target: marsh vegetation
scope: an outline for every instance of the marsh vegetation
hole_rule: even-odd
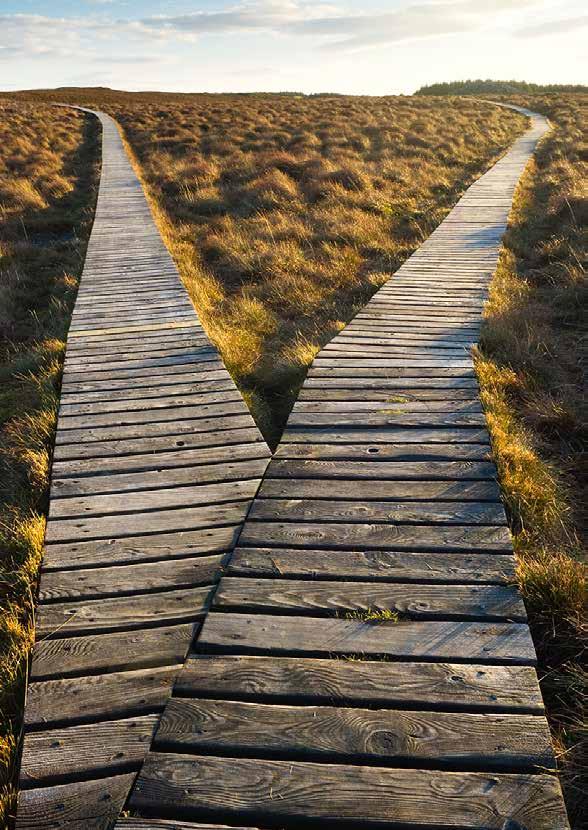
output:
[[[0,249],[2,298],[0,320],[0,578],[0,819],[9,815],[14,805],[12,779],[20,729],[23,686],[28,654],[33,642],[33,605],[44,534],[51,451],[56,420],[65,340],[92,219],[99,161],[98,128],[76,111],[4,101],[0,103]]]
[[[102,108],[118,119],[149,194],[155,216],[203,322],[248,401],[268,440],[275,445],[313,355],[349,320],[443,218],[465,188],[525,129],[525,118],[471,99],[434,97],[394,98],[129,94],[90,90],[52,92],[53,97]],[[586,154],[583,143],[583,95],[547,94],[504,99],[548,114],[555,130],[542,144],[519,189],[486,317],[477,368],[519,561],[519,580],[530,614],[550,718],[558,746],[571,813],[581,815],[582,771],[585,766],[584,715],[585,583],[580,558],[583,543],[581,453],[585,443],[581,364],[581,311],[586,302],[584,239]],[[97,126],[76,113],[20,103],[4,100],[0,168],[5,183],[0,193],[4,286],[8,300],[2,319],[2,431],[4,594],[1,677],[4,723],[2,757],[9,774],[18,733],[18,697],[31,638],[31,600],[42,541],[48,467],[65,333],[81,267],[96,182]]]

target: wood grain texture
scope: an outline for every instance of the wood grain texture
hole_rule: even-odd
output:
[[[93,781],[86,781],[35,789],[22,790],[19,794],[16,823],[17,830],[109,830],[122,810],[136,776],[136,773],[101,778]]]
[[[28,688],[25,712],[25,725],[29,728],[60,724],[120,718],[125,715],[139,715],[163,709],[170,695],[174,681],[181,668],[179,664],[135,671],[118,672],[30,683]]]
[[[107,634],[38,641],[34,646],[30,675],[31,680],[36,680],[80,676],[106,672],[121,671],[182,663],[187,653],[196,630],[194,623],[160,628]]]
[[[36,630],[39,637],[70,637],[74,635],[114,631],[143,629],[155,626],[192,621],[203,617],[208,606],[211,588],[209,586],[101,599],[62,603],[41,604],[37,610]]]
[[[398,706],[458,709],[472,711],[525,711],[529,713],[542,713],[543,705],[536,673],[532,668],[524,666],[487,666],[462,664],[414,662],[381,662],[369,660],[343,660],[271,656],[196,654],[188,659],[176,685],[176,694],[191,696],[195,694],[216,699],[253,700],[277,702],[318,702],[348,705]]]
[[[250,817],[293,826],[297,819],[305,818],[329,822],[334,826],[343,821],[367,826],[379,822],[394,827],[466,827],[481,830],[502,830],[509,825],[539,830],[565,830],[568,826],[559,785],[554,777],[545,775],[478,773],[381,769],[360,766],[186,756],[175,754],[152,753],[148,756],[139,776],[129,804],[135,809],[182,809],[197,817],[205,812],[243,821]]]
[[[199,638],[199,645],[206,650],[247,653],[267,653],[295,655],[357,655],[480,663],[485,662],[535,665],[536,658],[528,627],[519,623],[434,621],[372,621],[337,619],[322,619],[319,624],[311,617],[223,613],[208,614]]]
[[[158,726],[154,748],[177,752],[247,754],[259,757],[287,757],[300,760],[323,759],[332,762],[384,763],[389,766],[405,763],[416,765],[424,763],[448,767],[510,770],[554,766],[549,729],[544,717],[532,715],[450,713],[410,710],[346,708],[327,706],[295,706],[200,699],[191,700],[171,699]]]
[[[459,554],[426,551],[422,552],[325,550],[276,548],[236,548],[227,567],[227,573],[235,576],[303,578],[314,579],[362,580],[400,582],[405,581],[450,583],[454,582],[499,583],[514,581],[515,566],[513,556],[475,552]]]
[[[159,719],[158,715],[148,715],[128,719],[109,721],[29,733],[25,737],[21,762],[20,786],[24,788],[62,782],[91,774],[97,777],[105,773],[111,774],[139,767],[149,747]]]
[[[481,585],[416,584],[330,581],[315,581],[288,579],[222,577],[212,604],[217,610],[237,610],[333,616],[340,613],[390,610],[404,617],[417,618],[431,617],[487,619],[525,621],[527,616],[517,586]]]

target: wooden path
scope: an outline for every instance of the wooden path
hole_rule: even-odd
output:
[[[36,647],[27,722],[23,772],[23,792],[18,828],[181,830],[212,828],[411,828],[415,830],[564,830],[568,827],[534,666],[535,656],[522,601],[513,583],[514,560],[469,349],[478,337],[482,311],[518,177],[548,124],[536,116],[529,131],[468,191],[438,229],[315,360],[230,558],[219,559],[230,548],[266,462],[262,449],[237,499],[218,496],[220,484],[194,483],[195,470],[208,473],[208,456],[181,482],[192,506],[209,487],[216,507],[184,506],[175,478],[163,491],[159,471],[142,455],[140,499],[153,492],[149,514],[134,498],[130,475],[108,467],[118,499],[94,489],[54,493],[63,477],[57,460],[40,613],[40,636],[52,635]],[[225,565],[212,606],[181,670],[194,619],[205,611],[210,589],[184,585],[186,562],[207,567],[208,585]],[[69,428],[99,448],[122,446],[94,420],[97,409],[81,409]],[[181,530],[169,518],[203,516],[189,549],[144,547],[174,541]],[[78,455],[72,486],[96,481],[102,457]],[[235,415],[215,408],[207,419],[211,431],[219,419],[247,417],[235,393]],[[240,451],[264,447],[248,420]],[[170,579],[164,597],[150,553]],[[109,283],[108,263],[92,248],[86,269],[99,259]],[[54,513],[68,501],[79,518]],[[177,366],[167,361],[161,383],[168,383]],[[151,368],[143,376],[152,395],[156,379]],[[85,364],[83,395],[94,389]],[[145,418],[134,434],[145,442]],[[126,814],[115,821],[130,789]],[[170,448],[156,445],[163,458],[171,458]],[[126,595],[112,598],[113,583]],[[77,311],[74,339],[82,322]]]
[[[17,828],[110,828],[122,809],[135,776],[150,745],[157,722],[209,602],[211,591],[234,545],[270,454],[242,398],[199,322],[173,262],[158,233],[139,182],[130,165],[113,120],[100,114],[103,130],[103,166],[96,215],[68,340],[52,475],[50,507],[37,617],[37,632],[25,716],[26,725]]]

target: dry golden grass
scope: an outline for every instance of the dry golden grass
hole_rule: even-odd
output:
[[[587,676],[584,668],[588,636],[586,612],[585,524],[586,480],[582,476],[582,455],[586,447],[586,405],[581,345],[585,334],[583,314],[588,304],[588,289],[585,270],[586,174],[585,112],[587,96],[551,95],[507,100],[549,115],[555,130],[542,144],[517,191],[511,222],[487,307],[477,370],[518,558],[518,580],[523,592],[538,653],[543,691],[558,750],[568,807],[575,827],[580,828],[587,805]]]
[[[0,101],[0,270],[2,301],[0,320],[0,545],[2,552],[0,572],[0,822],[4,827],[14,807],[13,773],[19,742],[23,685],[28,655],[33,642],[33,605],[44,534],[50,455],[54,436],[64,342],[92,216],[98,151],[96,126],[77,113],[44,106]]]
[[[97,105],[119,119],[149,192],[156,217],[199,312],[270,441],[275,441],[313,355],[355,312],[441,220],[466,186],[502,152],[524,125],[517,115],[469,100],[271,96],[128,95],[90,90],[59,93],[59,99]],[[565,773],[564,780],[572,813],[581,810],[581,712],[586,686],[581,666],[585,586],[577,555],[581,533],[579,451],[583,441],[578,354],[583,272],[580,262],[582,213],[579,97],[553,95],[518,100],[520,104],[546,112],[558,126],[553,136],[546,141],[517,196],[516,208],[488,310],[478,371],[519,559],[519,579],[530,613],[549,713]],[[43,529],[40,512],[21,512],[11,517],[14,550],[21,551],[19,606],[7,618],[6,653],[4,675],[11,691],[30,637],[22,598],[35,570]],[[54,397],[38,408],[38,387],[27,383],[36,440],[20,442],[26,425],[14,419],[12,439],[32,492],[41,493],[47,469],[46,440],[52,429]],[[33,185],[14,186],[3,195],[14,211],[41,212],[56,196],[50,181],[27,174],[17,176]],[[59,336],[41,350],[51,378],[58,372],[61,344]],[[5,270],[12,292],[19,292],[20,276],[17,260]],[[7,730],[0,761],[13,759],[14,733]]]
[[[158,220],[203,322],[252,407],[255,417],[271,444],[276,443],[299,386],[314,355],[363,304],[439,222],[466,186],[506,148],[525,123],[514,114],[472,102],[456,102],[449,111],[437,102],[405,98],[363,98],[272,96],[194,96],[158,103],[108,102],[108,110],[120,121],[156,208]]]
[[[515,113],[473,101],[454,99],[450,106],[438,99],[276,95],[190,95],[134,94],[87,90],[58,92],[59,97],[97,106],[113,115],[121,125],[151,199],[156,218],[204,324],[252,408],[255,417],[269,442],[275,445],[313,355],[341,328],[437,225],[470,182],[491,164],[525,127],[525,120]]]

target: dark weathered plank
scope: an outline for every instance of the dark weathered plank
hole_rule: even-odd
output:
[[[39,593],[39,600],[44,603],[62,600],[94,599],[125,594],[209,585],[216,582],[227,560],[227,555],[214,555],[124,566],[80,569],[64,571],[44,571]]]
[[[462,460],[475,461],[490,461],[490,446],[486,443],[392,443],[381,444],[375,443],[320,443],[317,435],[317,443],[290,443],[282,442],[276,450],[271,467],[267,472],[266,480],[274,478],[274,470],[278,470],[282,467],[276,461],[286,459],[303,459],[307,461],[360,461],[433,462]],[[420,480],[431,480],[430,472]],[[390,467],[391,475],[400,468]],[[376,477],[376,467],[369,480]],[[429,464],[429,470],[440,469]],[[342,469],[338,463],[334,470]]]
[[[273,522],[251,521],[246,524],[239,539],[239,544],[248,546],[309,547],[341,548],[352,550],[363,547],[375,549],[469,551],[476,549],[504,553],[511,552],[512,548],[510,534],[506,526],[493,527],[425,525],[368,524],[293,522]]]
[[[496,469],[492,461],[454,460],[417,460],[403,461],[402,458],[387,461],[392,449],[385,446],[381,453],[368,450],[363,457],[352,448],[351,452],[361,460],[349,460],[344,457],[331,461],[327,458],[318,460],[312,457],[301,460],[274,458],[266,478],[303,479],[307,478],[334,479],[366,479],[370,481],[385,479],[391,480],[448,481],[454,483],[461,480],[470,481],[490,480],[494,481],[496,477]],[[427,448],[420,447],[412,453],[427,452]],[[284,454],[289,451],[285,447]]]
[[[421,502],[439,501],[444,502],[497,502],[500,496],[497,484],[493,481],[462,481],[458,480],[434,481],[413,480],[409,481],[382,479],[373,480],[361,477],[361,483],[358,488],[358,480],[353,478],[345,479],[337,477],[335,481],[326,475],[325,478],[265,478],[258,492],[258,498],[284,500],[294,496],[298,499],[320,499],[350,501],[360,496],[363,502],[370,500],[381,501],[392,501],[405,500]]]
[[[129,792],[134,782],[136,773],[132,773],[94,780],[34,789],[23,790],[19,795],[16,824],[17,830],[109,830],[122,810]]]
[[[203,617],[208,607],[211,590],[208,586],[92,600],[80,600],[76,602],[41,604],[37,610],[36,629],[38,637],[70,637],[74,635],[146,628],[155,625],[168,625],[196,620]]]
[[[63,783],[73,778],[91,775],[98,777],[104,773],[113,774],[139,767],[149,747],[159,719],[158,715],[147,715],[138,717],[28,733],[25,737],[22,753],[20,787],[34,787],[56,783]]]
[[[85,517],[54,520],[48,523],[46,533],[46,542],[53,543],[82,540],[103,539],[111,537],[131,537],[141,533],[150,534],[165,533],[235,524],[243,521],[248,507],[247,494],[252,497],[257,486],[257,482],[248,482],[240,494],[242,501],[165,510],[154,510],[109,516]]]
[[[329,483],[325,483],[323,498],[256,499],[249,514],[249,521],[335,522],[347,522],[404,524],[477,525],[498,525],[505,522],[504,508],[497,502],[421,501],[402,501],[334,500],[328,498]]]
[[[545,718],[533,715],[449,713],[414,710],[410,711],[312,706],[274,705],[246,702],[172,699],[166,708],[156,734],[154,748],[180,752],[203,752],[215,754],[241,754],[296,758],[300,760],[323,759],[331,763],[353,760],[360,763],[412,764],[426,763],[451,767],[512,770],[555,766],[549,731]]]
[[[333,444],[342,443],[347,445],[362,444],[432,444],[439,443],[445,445],[452,442],[458,443],[489,444],[489,435],[486,429],[480,429],[473,427],[451,428],[440,427],[433,429],[421,429],[414,427],[369,427],[337,429],[321,429],[301,427],[291,427],[287,425],[282,440],[285,444],[294,443],[305,443],[316,444],[322,442],[326,444]]]
[[[217,699],[248,700],[300,703],[308,702],[337,703],[346,705],[399,706],[464,710],[544,712],[536,671],[528,666],[489,666],[443,663],[395,662],[267,656],[198,654],[189,658],[178,678],[175,693],[188,696],[195,695]]]
[[[468,553],[420,552],[377,550],[363,550],[359,551],[274,548],[236,548],[227,566],[227,572],[235,576],[325,579],[388,581],[496,583],[513,582],[515,577],[515,562],[511,555]]]
[[[46,545],[43,564],[44,572],[50,569],[77,568],[94,566],[163,560],[170,557],[191,556],[227,551],[231,550],[239,534],[240,524],[236,523],[227,526],[149,535],[139,535],[120,538],[109,537],[105,539],[89,541],[73,541],[69,543]]]
[[[536,658],[528,627],[520,623],[437,621],[415,621],[323,619],[319,625],[313,617],[273,616],[266,614],[238,614],[225,612],[209,614],[203,626],[198,642],[200,648],[226,652],[323,655],[338,654],[366,655],[462,662],[506,663],[534,665]]]
[[[162,709],[170,696],[174,680],[182,665],[174,665],[134,671],[120,672],[31,683],[28,688],[25,711],[25,723],[27,727],[37,727],[75,722],[110,719],[149,713]]]
[[[343,820],[351,826],[380,822],[399,827],[466,827],[481,830],[504,830],[509,825],[544,830],[565,830],[568,826],[558,781],[550,775],[475,773],[384,769],[356,766],[231,758],[193,757],[174,754],[150,753],[139,775],[130,803],[136,809],[183,810],[196,817],[205,813],[238,820],[251,819],[290,823],[302,818],[330,822],[334,827]]]
[[[53,524],[60,519],[71,519],[75,517],[101,516],[134,513],[143,514],[148,511],[181,508],[192,505],[216,505],[225,502],[232,502],[252,497],[257,490],[259,478],[253,479],[200,483],[195,486],[168,487],[140,490],[136,492],[126,491],[123,499],[119,493],[112,493],[53,499],[49,510],[49,523]],[[118,521],[126,525],[129,519],[123,518]]]
[[[224,577],[221,581],[214,597],[213,606],[218,609],[321,615],[335,615],[341,613],[389,610],[410,618],[444,617],[471,618],[524,621],[526,617],[524,605],[515,585],[437,585],[433,584],[320,581],[285,579]]]
[[[34,647],[30,676],[31,681],[127,670],[177,664],[183,662],[197,629],[192,623],[176,626],[100,635],[38,641]]]

